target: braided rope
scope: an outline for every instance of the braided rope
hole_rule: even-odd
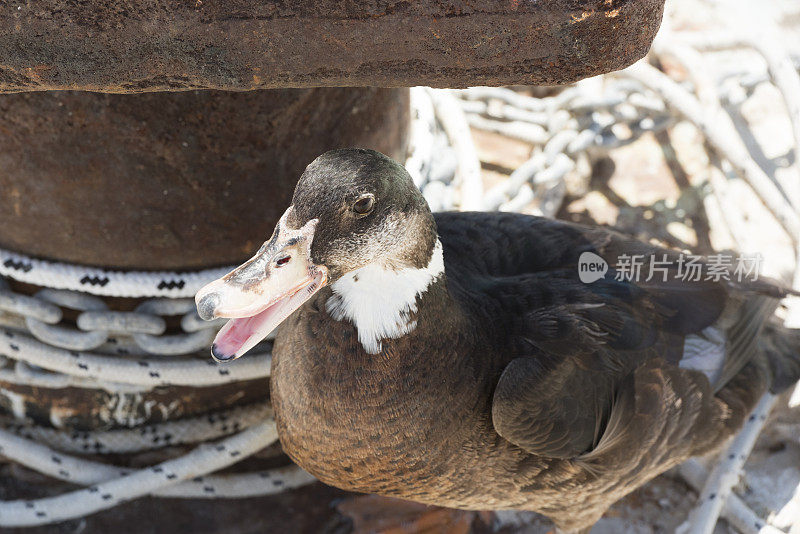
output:
[[[164,358],[144,357],[134,360],[81,351],[67,350],[45,344],[26,335],[0,328],[0,352],[8,358],[22,360],[44,369],[82,378],[89,378],[104,381],[151,387],[168,385],[209,386],[269,377],[271,354],[257,354],[226,364],[219,364],[210,359],[200,360],[181,358]]]
[[[175,485],[161,488],[150,494],[155,496],[189,498],[238,498],[256,496],[274,493],[301,486],[314,481],[313,477],[295,465],[250,473],[223,475],[200,476]],[[0,430],[0,440],[3,444],[2,454],[12,460],[51,477],[84,486],[94,485],[120,477],[127,477],[138,470],[116,466],[68,455],[37,442]]]
[[[78,453],[111,454],[131,453],[171,446],[195,443],[213,440],[242,430],[268,418],[271,414],[271,408],[266,403],[252,406],[239,407],[227,411],[132,428],[101,431],[64,431],[22,423],[4,418],[0,418],[0,426],[9,432],[37,442],[43,443],[61,451]]]
[[[203,444],[183,456],[83,489],[66,493],[58,496],[34,500],[17,500],[0,502],[0,527],[29,526],[61,521],[87,515],[148,494],[158,490],[229,466],[273,443],[277,438],[274,420],[270,419],[215,444]]]
[[[46,261],[0,248],[0,274],[25,283],[51,288],[79,291],[95,295],[121,297],[193,297],[203,285],[226,274],[232,268],[216,268],[193,272],[155,271],[123,271],[82,266],[59,262]]]

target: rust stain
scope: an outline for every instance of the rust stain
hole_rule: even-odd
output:
[[[575,15],[571,15],[571,19],[570,23],[573,24],[580,22],[588,18],[592,15],[594,14],[594,10],[589,10],[587,11],[583,11],[580,16]]]
[[[12,200],[12,208],[15,216],[19,217],[22,213],[21,206],[21,194],[20,190],[16,187],[12,187],[10,191],[10,196]]]
[[[29,67],[24,69],[25,72],[28,77],[38,82],[41,81],[41,74],[46,71],[51,69],[52,67],[48,65],[42,65],[37,65],[33,67]]]

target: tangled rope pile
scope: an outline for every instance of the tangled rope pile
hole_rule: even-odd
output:
[[[691,122],[705,135],[710,146],[757,194],[796,244],[800,233],[797,205],[750,156],[731,122],[717,113],[724,104],[741,104],[760,83],[772,83],[783,92],[800,148],[800,84],[796,61],[770,39],[723,39],[667,32],[658,38],[650,59],[669,57],[683,65],[689,75],[686,82],[678,83],[646,61],[618,73],[579,82],[550,97],[536,98],[505,88],[474,88],[455,91],[413,88],[410,150],[406,166],[433,209],[529,210],[553,217],[564,201],[568,177],[588,182],[593,160],[648,133],[662,131],[682,119]],[[119,395],[136,395],[167,386],[209,387],[269,377],[269,342],[254,354],[225,366],[214,363],[205,353],[221,323],[200,321],[191,298],[200,286],[226,272],[227,268],[190,273],[123,272],[48,262],[0,249],[0,276],[43,287],[32,296],[16,291],[0,277],[0,383],[56,389],[73,388],[100,390]],[[0,419],[0,455],[36,471],[86,488],[49,498],[0,502],[0,526],[38,525],[83,516],[144,495],[202,498],[264,495],[310,483],[314,478],[294,466],[241,474],[209,475],[272,445],[277,438],[270,408],[266,403],[237,407],[221,413],[171,420],[142,426],[142,419],[110,410],[105,421],[113,430],[76,431],[58,417],[50,417],[50,427],[32,421],[20,396],[0,386],[8,414]],[[531,144],[531,157],[500,184],[484,191],[480,163],[470,128],[492,132]],[[719,80],[709,80],[701,49],[747,45],[761,51],[765,61],[762,69],[743,68]],[[772,529],[735,496],[714,504],[715,510],[700,509],[690,531],[697,534],[710,532],[720,512],[745,534]],[[197,444],[194,450],[142,470],[86,459],[82,454],[132,453],[169,446]],[[729,494],[731,477],[710,476],[703,496]],[[131,311],[116,311],[102,297],[146,298]],[[693,463],[686,476],[694,486],[703,484],[704,469]],[[737,475],[741,466],[721,466],[721,473]],[[732,454],[747,457],[747,442]],[[77,311],[74,321],[65,319],[64,309]],[[760,413],[769,412],[768,398]],[[747,429],[758,434],[759,426]]]

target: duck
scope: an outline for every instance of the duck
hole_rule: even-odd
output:
[[[343,489],[466,510],[532,510],[550,518],[560,533],[587,532],[614,502],[687,458],[715,451],[735,433],[763,393],[784,390],[800,377],[799,335],[777,323],[772,314],[781,299],[793,292],[768,278],[724,276],[681,277],[681,252],[640,241],[604,227],[593,227],[517,213],[432,212],[402,164],[368,149],[341,149],[325,153],[309,164],[297,183],[292,202],[265,243],[250,260],[196,293],[197,310],[202,319],[229,318],[211,346],[212,358],[224,363],[242,356],[278,327],[273,348],[270,395],[282,447],[292,460],[323,482]],[[654,276],[630,276],[617,259],[639,256],[657,258],[661,270]],[[599,266],[589,281],[579,265],[587,256]],[[708,257],[698,263],[710,268]]]

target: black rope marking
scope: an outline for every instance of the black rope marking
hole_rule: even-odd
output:
[[[107,277],[91,276],[87,275],[80,279],[80,282],[82,285],[89,284],[93,286],[97,286],[104,287],[109,283],[110,279]]]
[[[16,261],[12,259],[8,259],[2,264],[6,267],[14,269],[19,271],[20,270],[27,273],[31,271],[33,267],[31,263],[29,263],[22,261]]]
[[[173,281],[161,280],[157,287],[157,288],[161,290],[166,289],[183,289],[185,285],[185,280]]]

